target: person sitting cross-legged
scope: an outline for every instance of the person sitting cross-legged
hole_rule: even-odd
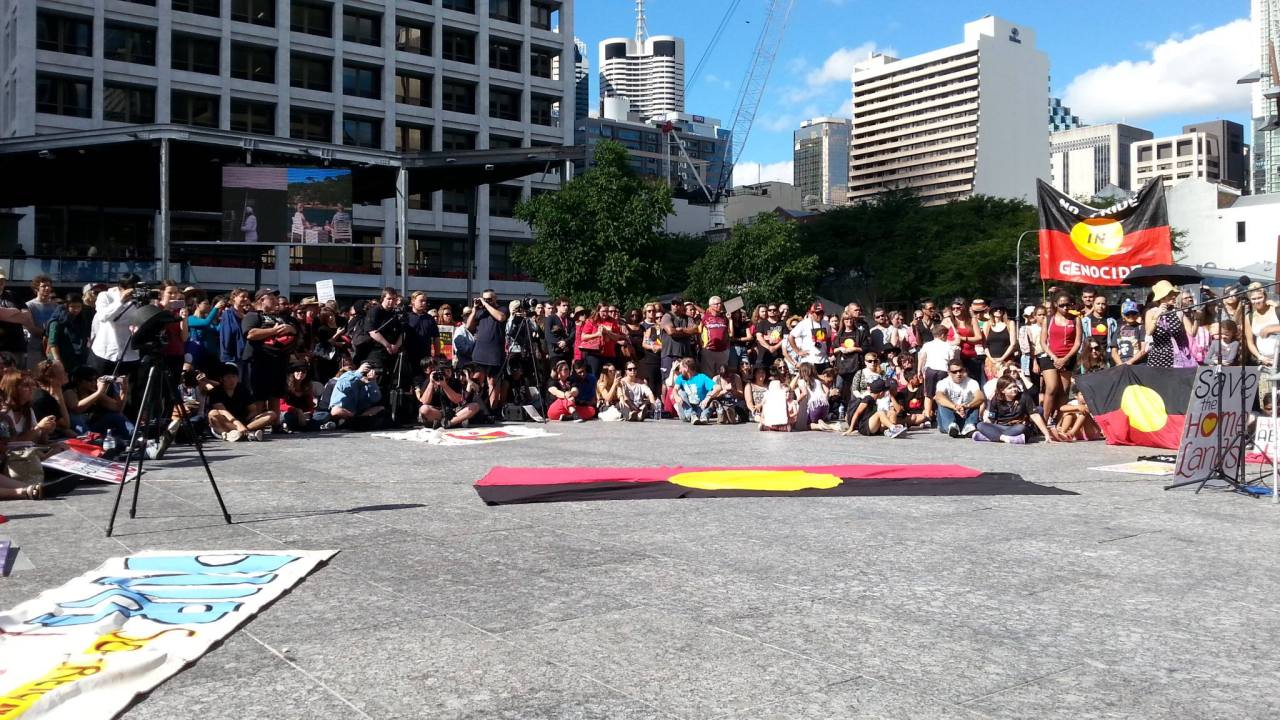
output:
[[[419,409],[419,419],[429,428],[454,428],[462,426],[480,412],[479,402],[467,402],[462,381],[454,376],[454,370],[447,362],[438,361],[434,358],[426,358],[422,362],[425,379],[420,387],[416,391],[416,396],[421,405]]]
[[[253,401],[248,388],[240,384],[239,369],[233,364],[227,364],[222,368],[221,386],[209,392],[207,417],[210,426],[217,436],[228,442],[235,442],[246,439],[262,441],[266,428],[278,423],[278,414],[272,411],[265,411],[256,414],[252,412]]]
[[[340,426],[355,426],[356,430],[376,427],[386,410],[382,402],[381,390],[378,384],[381,369],[366,362],[361,364],[356,370],[343,373],[334,386],[329,405],[330,422],[325,424],[321,429],[334,429],[329,425]]]
[[[859,398],[849,418],[849,429],[845,431],[845,435],[859,434],[864,436],[885,435],[891,438],[899,437],[907,428],[896,421],[902,410],[898,405],[896,398],[889,391],[889,383],[882,379],[872,381],[866,394]]]
[[[638,376],[638,367],[636,362],[628,360],[626,364],[624,377],[622,381],[622,400],[625,410],[624,419],[628,421],[644,421],[651,412],[656,402],[655,396],[644,379]]]
[[[707,375],[696,372],[696,362],[691,358],[683,358],[679,364],[679,373],[673,381],[679,401],[677,409],[681,419],[694,425],[709,423],[714,409],[711,395],[716,389],[716,385]]]
[[[596,416],[595,397],[595,378],[587,372],[585,363],[579,359],[573,363],[572,369],[567,361],[558,361],[552,371],[552,380],[548,387],[548,393],[553,399],[547,413],[548,420],[572,420],[580,422],[592,419]]]
[[[948,377],[938,382],[934,399],[937,407],[939,431],[956,438],[972,436],[976,430],[977,423],[980,418],[979,409],[985,401],[985,397],[977,381],[969,377],[965,364],[957,359],[952,359],[948,366]]]
[[[1041,414],[1041,408],[1037,407],[1030,394],[1025,392],[1017,379],[1002,376],[997,383],[993,397],[986,412],[986,421],[977,423],[976,432],[973,436],[975,441],[1003,442],[1010,444],[1025,444],[1029,425],[1034,425],[1045,437],[1050,437],[1048,428]]]

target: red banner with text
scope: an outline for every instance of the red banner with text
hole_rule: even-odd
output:
[[[1065,195],[1042,181],[1038,181],[1040,272],[1041,278],[1105,286],[1123,285],[1128,274],[1139,267],[1172,263],[1171,237],[1162,182],[1157,178],[1144,187],[1135,197],[1105,209],[1092,208]]]

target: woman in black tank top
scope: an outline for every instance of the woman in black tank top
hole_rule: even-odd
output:
[[[984,331],[984,341],[987,353],[985,368],[988,378],[1001,375],[1001,364],[1005,361],[1013,359],[1016,353],[1013,325],[1009,321],[1007,311],[1003,306],[993,306],[990,311],[991,319]]]

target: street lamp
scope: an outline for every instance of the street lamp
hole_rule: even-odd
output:
[[[1015,292],[1015,311],[1016,315],[1020,320],[1022,315],[1021,294],[1021,252],[1020,250],[1022,241],[1027,235],[1040,232],[1037,230],[1029,230],[1020,234],[1016,243],[1015,256],[1016,285]]]

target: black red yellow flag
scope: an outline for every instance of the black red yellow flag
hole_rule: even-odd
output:
[[[1142,365],[1121,366],[1080,376],[1076,382],[1084,396],[1090,412],[1102,430],[1108,444],[1146,446],[1175,450],[1179,448],[1196,369],[1160,369]]]
[[[1133,198],[1104,209],[1090,207],[1058,191],[1043,181],[1038,181],[1040,272],[1042,278],[1097,285],[1122,285],[1128,274],[1138,267],[1172,263],[1171,236],[1163,185],[1158,178],[1150,182]]]

